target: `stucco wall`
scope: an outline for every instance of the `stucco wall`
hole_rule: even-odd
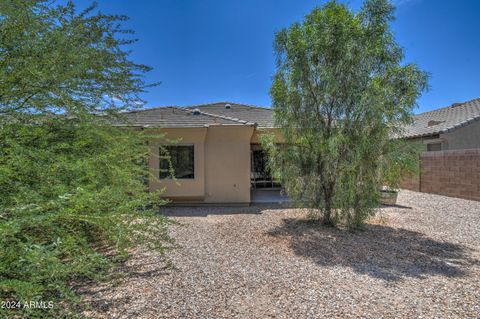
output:
[[[165,134],[165,138],[173,141],[175,145],[180,145],[185,144],[190,145],[194,145],[194,163],[195,179],[179,179],[175,181],[170,179],[158,180],[159,172],[159,148],[162,143],[165,144],[165,140],[152,140],[149,142],[150,146],[150,158],[149,165],[152,177],[149,180],[149,187],[151,191],[159,189],[165,188],[163,195],[168,198],[175,199],[181,198],[185,200],[203,200],[205,195],[205,141],[207,133],[207,128],[191,128],[187,129],[163,129],[160,132]]]
[[[152,176],[149,181],[149,190],[166,189],[162,196],[177,202],[248,204],[250,200],[250,143],[254,128],[253,126],[242,126],[238,125],[226,126],[219,125],[206,128],[163,129],[159,132],[165,133],[167,139],[174,140],[174,145],[194,145],[194,161],[195,179],[179,179],[175,181],[168,179],[158,180],[159,170],[159,147],[166,140],[150,140],[150,160],[149,164]]]
[[[285,143],[285,140],[283,135],[280,129],[276,128],[265,128],[261,129],[256,129],[253,133],[253,134],[251,138],[251,144],[260,144],[260,138],[262,134],[274,134],[275,136],[275,141],[278,143]]]
[[[250,142],[254,128],[250,126],[211,126],[208,128],[205,146],[205,183],[206,191],[205,202],[210,203],[250,203]]]
[[[471,149],[475,149],[480,148],[480,120],[478,120],[473,122],[462,127],[456,129],[449,133],[442,134],[439,136],[445,140],[442,144],[442,150],[448,150]]]

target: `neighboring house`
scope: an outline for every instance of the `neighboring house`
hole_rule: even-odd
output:
[[[175,173],[176,180],[172,180],[167,172],[169,165],[160,152],[160,145],[165,144],[165,140],[150,141],[151,148],[150,167],[152,171],[160,179],[150,179],[148,187],[152,190],[166,188],[165,197],[180,203],[232,204],[250,205],[251,188],[279,188],[265,169],[265,162],[259,139],[260,132],[273,132],[277,137],[277,142],[282,142],[281,134],[273,126],[273,113],[271,109],[225,102],[220,102],[187,108],[173,107],[163,107],[134,111],[126,113],[129,126],[156,129],[166,134],[166,138],[175,142],[167,147]]]
[[[414,123],[406,128],[404,135],[407,138],[413,140],[422,140],[426,145],[427,151],[455,150],[464,149],[475,149],[480,148],[480,98],[461,103],[455,103],[450,106],[419,114],[414,117]]]
[[[284,142],[279,129],[274,127],[273,111],[267,108],[224,102],[187,107],[161,107],[135,111],[126,113],[127,121],[126,125],[157,130],[166,134],[166,138],[175,142],[165,147],[169,152],[176,179],[172,180],[168,171],[169,164],[160,151],[160,146],[165,145],[165,140],[150,140],[151,155],[149,164],[152,172],[159,179],[149,179],[149,188],[153,190],[165,188],[164,196],[178,203],[246,205],[250,204],[252,190],[263,189],[278,189],[280,185],[273,180],[266,170],[265,159],[260,143],[259,136],[264,132],[275,133],[277,143]],[[404,136],[409,139],[423,141],[429,151],[480,148],[480,99],[476,99],[414,116],[414,123],[406,128]]]

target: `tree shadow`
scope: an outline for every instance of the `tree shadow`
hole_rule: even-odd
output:
[[[82,295],[83,299],[79,308],[85,314],[92,313],[105,317],[109,317],[112,310],[120,308],[124,313],[125,309],[122,305],[128,305],[138,301],[137,296],[128,294],[124,296],[123,292],[125,285],[130,285],[129,282],[140,280],[144,284],[142,293],[147,293],[146,290],[153,291],[157,289],[151,279],[166,275],[174,269],[167,267],[160,267],[162,268],[143,271],[138,271],[133,267],[125,267],[122,271],[122,275],[108,281],[97,282],[92,280],[84,282],[81,286],[74,287],[75,291]],[[136,318],[140,315],[134,312],[126,317],[130,318]]]
[[[384,208],[394,208],[407,209],[411,210],[414,209],[410,206],[406,206],[397,204],[393,205],[382,205],[379,207]]]
[[[283,219],[283,224],[267,233],[271,236],[287,238],[290,246],[295,254],[309,259],[321,266],[341,266],[348,267],[357,273],[392,282],[401,280],[405,278],[423,278],[436,275],[448,277],[459,277],[468,275],[471,266],[480,264],[479,260],[472,257],[470,249],[458,244],[434,240],[421,233],[401,228],[396,228],[380,225],[367,225],[365,231],[353,232],[322,226],[315,222],[302,219]]]

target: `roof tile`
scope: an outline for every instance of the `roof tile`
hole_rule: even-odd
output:
[[[177,127],[203,127],[211,125],[256,125],[260,128],[274,128],[273,110],[269,108],[229,102],[218,102],[208,104],[196,105],[185,107],[160,107],[134,111],[125,113],[127,122],[121,125],[126,125],[170,128]],[[445,107],[435,110],[415,115],[413,119],[413,124],[406,126],[402,136],[409,138],[426,136],[444,133],[469,123],[480,118],[480,98],[462,103],[455,103],[450,106]],[[196,115],[192,114],[194,109],[200,110],[200,114]],[[229,107],[225,107],[228,103]]]
[[[480,98],[462,103],[455,103],[449,106],[423,113],[414,116],[412,124],[405,127],[403,135],[405,137],[419,137],[445,133],[474,121],[480,119]]]
[[[246,124],[226,118],[203,113],[197,114],[193,114],[193,109],[189,109],[171,106],[166,107],[161,107],[125,112],[120,125],[130,126],[151,127],[174,128],[190,128],[205,127],[211,125],[242,125]]]
[[[229,102],[219,102],[207,104],[190,106],[188,109],[198,108],[202,112],[206,114],[217,115],[237,121],[245,121],[248,123],[256,123],[261,128],[270,128],[274,127],[273,110],[270,108],[256,106]],[[229,103],[230,108],[224,107]]]

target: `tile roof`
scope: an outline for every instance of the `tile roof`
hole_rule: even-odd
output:
[[[167,106],[126,112],[122,114],[121,123],[116,125],[147,127],[178,128],[191,128],[206,127],[212,125],[254,125],[246,121],[231,119],[221,116],[211,115],[200,112],[195,115],[193,109],[189,109],[171,106]]]
[[[273,110],[269,108],[250,105],[233,103],[231,102],[219,102],[215,103],[189,106],[188,109],[193,109],[198,108],[202,113],[207,114],[221,116],[230,119],[238,120],[238,119],[253,123],[256,123],[259,128],[270,128],[274,127]]]
[[[475,99],[473,100],[461,103],[455,103],[449,106],[423,113],[414,116],[413,124],[406,126],[403,136],[409,138],[426,136],[449,132],[454,129],[465,125],[476,120],[480,120],[480,99]]]
[[[183,127],[205,127],[211,125],[255,125],[260,128],[274,128],[273,110],[269,108],[229,102],[218,102],[208,104],[194,105],[186,107],[178,107],[172,106],[152,108],[128,112],[124,113],[127,120],[123,125],[150,127],[176,128]],[[456,104],[413,116],[413,124],[406,126],[402,136],[409,138],[428,136],[447,132],[476,120],[480,120],[480,98]],[[195,109],[199,110],[199,115],[192,114]]]

